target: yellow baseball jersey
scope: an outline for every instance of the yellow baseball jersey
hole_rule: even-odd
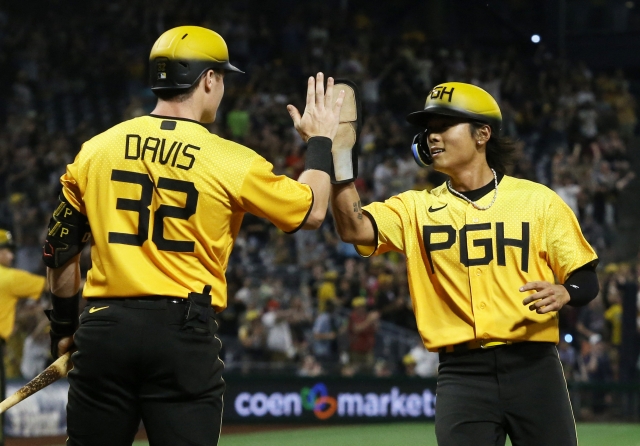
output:
[[[28,298],[35,299],[39,298],[45,286],[46,282],[45,277],[37,275],[21,270],[0,265],[0,338],[6,340],[11,334],[14,328],[15,316],[15,308],[19,299]]]
[[[167,117],[143,116],[122,123],[87,141],[61,179],[64,195],[76,209],[88,217],[92,235],[91,250],[92,265],[83,292],[85,298],[121,298],[158,295],[186,298],[189,292],[201,292],[205,284],[212,285],[212,305],[220,311],[226,307],[226,284],[225,275],[228,259],[245,213],[249,212],[269,220],[284,232],[293,232],[302,226],[314,201],[310,187],[284,176],[275,175],[269,162],[248,148],[212,134],[203,126],[195,121]]]
[[[452,194],[445,184],[430,191],[409,191],[393,197],[383,203],[377,202],[364,207],[377,228],[377,248],[361,246],[356,247],[362,255],[380,254],[392,250],[404,253],[406,257],[409,285],[418,327],[426,347],[431,350],[473,340],[534,341],[559,342],[557,313],[538,314],[521,303],[528,294],[519,291],[520,286],[532,281],[564,282],[574,270],[597,260],[595,252],[584,238],[574,214],[556,193],[540,184],[504,176],[498,187],[497,201],[487,210],[478,210],[466,201]],[[493,197],[493,190],[476,202],[480,206],[488,206]]]

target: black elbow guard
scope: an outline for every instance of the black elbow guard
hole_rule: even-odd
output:
[[[60,204],[54,212],[50,220],[46,239],[43,248],[43,260],[46,266],[52,268],[57,268],[63,266],[72,258],[80,252],[91,237],[91,233],[87,217],[78,211],[71,205],[62,193],[60,196]]]

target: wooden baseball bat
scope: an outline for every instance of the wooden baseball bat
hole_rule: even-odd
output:
[[[73,367],[70,361],[70,351],[61,356],[42,372],[26,384],[13,394],[0,403],[0,414],[4,412],[26,398],[61,378],[66,376],[69,371]]]

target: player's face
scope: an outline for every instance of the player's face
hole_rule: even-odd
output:
[[[14,259],[14,255],[12,250],[7,248],[0,248],[0,265],[7,267],[10,267],[12,264]]]
[[[436,170],[449,174],[466,165],[473,161],[477,155],[476,142],[472,136],[468,122],[459,118],[444,116],[437,116],[430,118],[427,124],[427,140],[430,151],[433,158],[433,165]]]

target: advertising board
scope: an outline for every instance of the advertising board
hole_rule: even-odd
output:
[[[238,421],[265,422],[276,419],[283,422],[343,422],[409,420],[413,419],[432,420],[435,415],[435,380],[420,379],[328,378],[295,378],[284,379],[280,377],[253,379],[231,377],[227,380],[227,390],[225,396],[225,422]]]

